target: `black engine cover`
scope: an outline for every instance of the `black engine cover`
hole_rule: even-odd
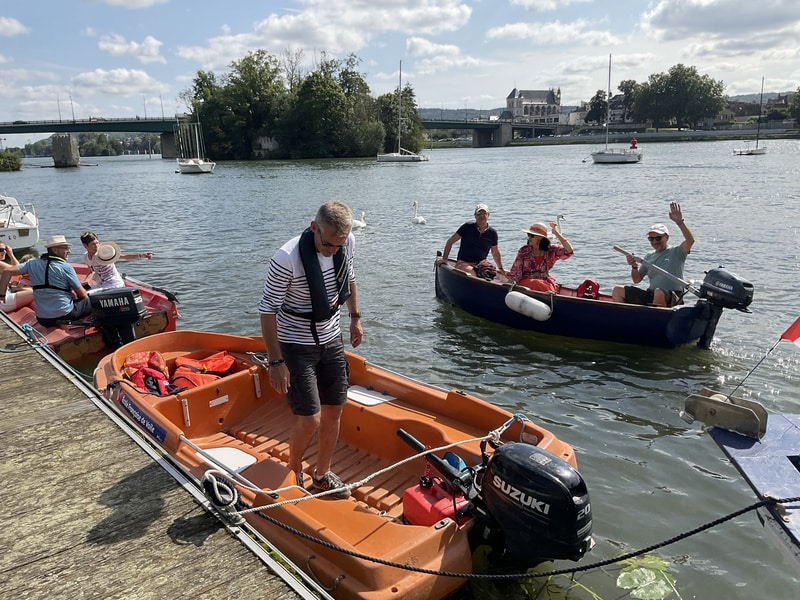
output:
[[[89,294],[93,316],[105,323],[115,326],[135,323],[146,315],[147,310],[139,290],[135,288],[125,287],[97,291]]]
[[[564,460],[538,447],[523,443],[507,443],[497,449],[490,459],[483,481],[481,494],[489,514],[501,531],[502,542],[509,558],[528,567],[547,560],[560,559],[579,560],[591,547],[592,518],[590,502],[585,483],[579,473]]]
[[[724,308],[731,308],[746,312],[753,299],[753,284],[720,267],[708,271],[700,288],[701,297],[706,298],[711,303]]]

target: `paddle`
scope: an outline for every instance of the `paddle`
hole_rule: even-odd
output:
[[[641,262],[676,283],[680,285],[686,290],[687,289],[697,296],[702,298],[701,292],[690,283],[685,281],[660,267],[633,254],[628,252],[619,246],[615,245],[612,247],[617,251],[628,256],[632,256],[637,261]]]

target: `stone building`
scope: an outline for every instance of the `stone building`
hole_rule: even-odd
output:
[[[553,124],[559,124],[561,117],[561,93],[560,88],[547,90],[519,90],[514,88],[506,98],[506,109],[499,118],[506,120],[521,120],[532,123]]]

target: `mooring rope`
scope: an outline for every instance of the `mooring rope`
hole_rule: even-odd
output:
[[[503,574],[466,573],[433,570],[395,562],[363,554],[320,539],[299,530],[261,512],[256,514],[273,524],[304,539],[349,556],[382,565],[423,574],[457,578],[493,580],[497,581],[552,577],[589,571],[597,569],[640,556],[698,534],[756,509],[767,506],[800,502],[800,496],[780,499],[768,498],[676,536],[642,549],[586,565],[543,572],[509,573]],[[246,506],[243,502],[238,502],[239,506]]]

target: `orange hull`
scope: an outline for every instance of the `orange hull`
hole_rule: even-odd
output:
[[[37,321],[33,304],[8,313],[9,317],[19,326],[27,325],[35,330],[45,339],[47,344],[68,364],[100,357],[112,350],[106,344],[101,331],[93,326],[72,326],[44,327]],[[170,298],[163,292],[141,282],[126,278],[127,287],[133,287],[138,289],[147,308],[147,315],[134,326],[136,337],[140,338],[166,331],[175,331],[177,326],[176,320],[180,318],[175,300]],[[71,263],[82,282],[88,271],[88,267],[81,263]]]
[[[135,341],[103,358],[95,372],[95,383],[112,403],[165,450],[172,459],[199,480],[210,466],[197,450],[219,459],[252,485],[266,491],[293,485],[294,477],[288,466],[288,436],[292,418],[284,398],[270,387],[268,373],[247,352],[265,352],[261,338],[177,330]],[[472,566],[468,535],[473,522],[458,523],[453,519],[441,519],[434,526],[408,525],[404,520],[403,496],[406,490],[416,486],[425,467],[421,458],[379,475],[353,490],[349,500],[313,499],[261,511],[245,513],[244,518],[301,568],[310,573],[338,599],[439,599],[465,584],[464,579],[412,572],[371,562],[307,540],[267,520],[272,519],[353,553],[430,570],[470,573]],[[415,453],[395,433],[401,427],[429,447],[436,447],[483,436],[510,420],[511,413],[462,392],[437,389],[379,368],[348,352],[352,388],[342,417],[341,434],[331,468],[347,483],[357,482]],[[123,364],[130,353],[159,351],[171,368],[179,355],[200,359],[225,349],[237,359],[232,373],[210,383],[166,397],[141,392],[123,377]],[[503,435],[503,440],[526,440],[577,466],[572,448],[529,420],[523,425],[517,421]],[[244,505],[260,507],[307,495],[296,487],[280,492],[278,497],[239,488]],[[480,463],[480,443],[472,441],[452,449],[469,465]],[[313,460],[316,449],[312,442],[305,457]],[[304,462],[307,488],[311,468]]]

